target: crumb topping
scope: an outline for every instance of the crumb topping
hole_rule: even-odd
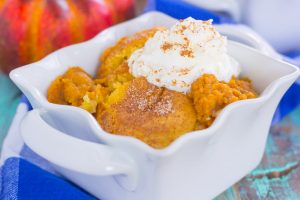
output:
[[[172,101],[170,95],[165,95],[164,92],[165,89],[156,87],[156,86],[148,84],[150,85],[150,86],[146,88],[140,87],[140,85],[136,85],[134,82],[128,89],[126,98],[125,99],[126,103],[123,105],[126,105],[127,109],[131,111],[132,112],[136,112],[136,108],[143,112],[155,113],[157,115],[162,116],[172,112],[173,104],[172,106]]]
[[[156,104],[153,110],[153,112],[157,114],[162,116],[167,114],[171,112],[172,112],[172,106],[173,108],[172,102],[169,96],[167,96],[164,98]]]

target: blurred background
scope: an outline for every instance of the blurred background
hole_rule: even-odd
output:
[[[8,74],[13,69],[39,60],[55,50],[68,45],[88,40],[109,26],[128,20],[145,12],[156,10],[162,12],[179,19],[191,16],[197,19],[213,19],[215,24],[229,23],[234,24],[242,24],[248,26],[264,38],[281,55],[284,60],[300,66],[300,28],[299,24],[300,14],[300,0],[294,0],[147,0],[25,0],[0,0],[0,149],[16,111],[17,107],[21,100],[22,94],[9,79]],[[282,100],[274,116],[273,125],[279,122],[284,117],[299,108],[300,100],[300,85],[298,80],[289,90]]]
[[[112,25],[136,16],[146,11],[157,10],[168,14],[176,18],[184,18],[190,16],[201,19],[213,18],[216,23],[239,23],[247,25],[253,29],[263,37],[278,51],[285,54],[300,51],[300,27],[296,25],[300,16],[299,12],[300,4],[299,0],[289,0],[288,2],[283,0],[212,0],[208,1],[204,0],[115,0],[84,0],[80,1],[76,0],[30,0],[26,1],[18,0],[1,0],[0,7],[0,68],[2,72],[7,73],[15,67],[30,63],[40,59],[54,50],[70,44],[77,43],[89,39],[104,29]]]

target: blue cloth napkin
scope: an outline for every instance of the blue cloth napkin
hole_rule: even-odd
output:
[[[29,149],[24,143],[18,131],[19,124],[25,114],[32,108],[27,99],[23,96],[20,104],[17,110],[17,113],[12,123],[11,128],[4,142],[1,155],[0,182],[0,199],[25,199],[46,200],[50,199],[79,200],[84,200],[97,199],[63,178],[56,175],[54,170],[48,162]]]
[[[28,148],[24,143],[21,137],[18,129],[20,122],[25,114],[31,109],[32,109],[27,99],[23,97],[20,104],[8,134],[4,142],[1,154],[0,167],[0,199],[41,199],[45,200],[50,199],[75,199],[85,200],[94,199],[96,198],[87,193],[82,189],[73,184],[56,174],[50,163],[40,157]],[[225,16],[215,13],[210,12],[207,10],[195,7],[180,0],[176,1],[170,0],[150,0],[146,10],[156,10],[164,12],[176,18],[184,18],[190,16],[203,19],[214,19],[214,23],[233,23],[230,19]],[[300,101],[300,88],[299,84],[294,84],[289,90],[280,103],[274,118],[274,122],[278,121],[285,115],[299,105]],[[296,54],[290,53],[289,55],[293,57],[299,56],[300,54]]]
[[[66,199],[75,200],[81,200],[96,199],[91,196],[82,190],[67,181],[52,174],[21,158],[13,157],[7,159],[1,169],[0,174],[2,183],[1,188],[0,199],[32,199],[39,200],[61,199],[68,200]]]

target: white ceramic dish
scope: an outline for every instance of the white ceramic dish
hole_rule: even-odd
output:
[[[80,186],[97,197],[104,200],[179,200],[186,199],[190,200],[211,199],[236,182],[257,166],[262,157],[271,120],[276,107],[280,99],[299,74],[299,70],[294,66],[279,60],[277,54],[258,36],[244,27],[226,25],[218,26],[219,31],[228,36],[248,44],[258,49],[257,50],[235,42],[229,42],[229,53],[237,59],[243,66],[243,73],[253,80],[254,86],[260,94],[259,98],[234,103],[226,107],[215,121],[211,127],[205,130],[192,132],[179,138],[165,149],[160,150],[154,149],[134,138],[109,134],[102,130],[93,117],[88,112],[75,107],[51,104],[46,100],[46,92],[49,85],[54,78],[66,71],[68,67],[77,65],[83,67],[89,74],[94,74],[99,63],[98,58],[103,50],[112,45],[121,37],[155,26],[171,26],[175,20],[161,13],[152,12],[104,31],[90,41],[64,48],[55,52],[38,62],[17,69],[11,72],[10,77],[29,99],[34,108],[24,119],[21,125],[21,130],[25,143],[38,154],[53,163],[59,173]]]

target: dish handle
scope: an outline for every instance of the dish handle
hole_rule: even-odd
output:
[[[127,190],[132,191],[137,187],[137,172],[135,162],[126,155],[110,146],[91,142],[83,140],[70,136],[51,127],[48,123],[44,121],[41,115],[42,110],[36,109],[29,112],[24,118],[21,123],[20,130],[25,143],[34,151],[47,160],[61,167],[74,171],[90,175],[101,176],[122,175],[122,178],[117,178],[118,183]]]
[[[217,26],[217,30],[221,33],[226,36],[230,39],[234,41],[240,42],[258,50],[262,53],[273,58],[278,59],[282,59],[282,56],[274,50],[270,44],[264,39],[254,31],[250,28],[244,25],[228,24],[222,24],[221,26]]]

